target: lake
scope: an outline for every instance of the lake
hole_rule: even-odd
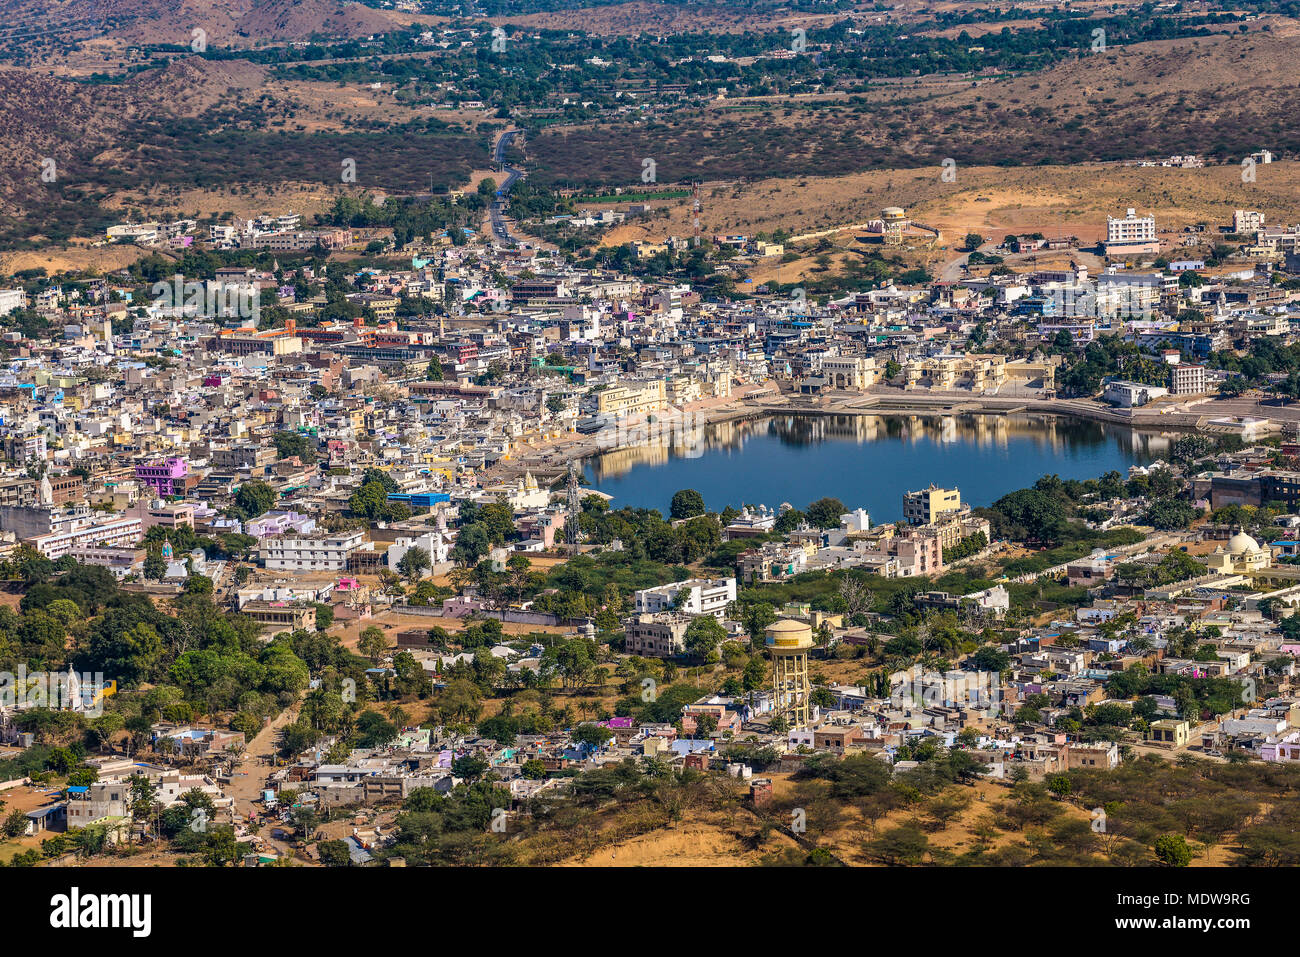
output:
[[[612,507],[656,507],[667,517],[671,498],[678,489],[698,489],[710,510],[720,511],[728,505],[762,504],[775,508],[785,501],[800,509],[824,495],[841,499],[850,509],[864,507],[876,522],[890,522],[902,518],[902,494],[931,485],[960,488],[962,501],[981,507],[1052,472],[1063,478],[1086,479],[1165,456],[1173,438],[1162,433],[1145,433],[1085,420],[1024,415],[962,415],[938,417],[883,415],[801,415],[795,414],[708,425],[668,441],[654,441],[592,457],[584,462],[585,484],[613,496]]]

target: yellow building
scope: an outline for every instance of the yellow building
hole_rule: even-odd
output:
[[[936,487],[932,483],[927,489],[904,493],[904,518],[912,525],[924,525],[936,521],[943,513],[960,511],[961,507],[960,491],[956,488],[948,489]]]
[[[650,380],[616,385],[597,393],[597,410],[599,414],[623,415],[658,411],[666,406],[666,393],[664,380]]]
[[[1186,720],[1178,719],[1162,719],[1151,723],[1147,739],[1152,743],[1175,748],[1186,746],[1190,739],[1190,725]]]
[[[810,701],[811,689],[808,676],[808,654],[813,645],[811,626],[807,623],[791,619],[781,619],[766,628],[766,645],[773,660],[774,715],[786,716],[793,728],[806,728],[810,723]]]

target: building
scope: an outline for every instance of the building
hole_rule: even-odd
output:
[[[690,615],[711,615],[720,619],[724,616],[728,605],[736,600],[736,579],[732,577],[723,579],[692,579],[638,591],[634,594],[634,607],[637,614],[650,614],[669,611],[675,611]]]
[[[905,520],[914,525],[929,525],[946,512],[961,511],[961,502],[959,488],[945,489],[931,484],[927,489],[905,493],[903,501]]]
[[[306,603],[292,603],[256,600],[245,603],[239,611],[264,627],[288,631],[313,631],[316,627],[316,609],[314,604]]]
[[[684,653],[684,636],[691,620],[691,616],[668,612],[652,614],[639,614],[625,620],[625,632],[624,651],[628,654],[663,658],[676,656]]]
[[[86,786],[68,786],[67,823],[68,828],[83,828],[105,819],[124,818],[128,815],[131,798],[131,786],[123,781],[96,782]]]
[[[774,705],[773,715],[785,717],[793,728],[808,728],[811,722],[810,707],[811,688],[808,675],[808,654],[813,645],[811,625],[792,619],[782,619],[766,628],[765,644],[772,658]]]
[[[271,537],[263,540],[259,548],[259,555],[265,568],[294,571],[341,571],[349,568],[349,560],[361,547],[364,536],[360,530],[324,535]]]
[[[1239,532],[1228,540],[1225,547],[1221,547],[1207,557],[1207,567],[1210,572],[1226,575],[1247,573],[1259,571],[1269,568],[1272,563],[1272,556],[1270,551],[1244,532]]]
[[[856,356],[824,358],[821,363],[821,376],[824,387],[836,389],[866,389],[876,384],[881,379],[881,372],[877,369],[873,358]]]
[[[135,467],[136,479],[143,485],[151,489],[160,497],[168,497],[181,496],[185,494],[188,470],[186,462],[179,458],[169,458],[162,462],[139,465]]]
[[[1115,575],[1115,562],[1110,559],[1102,549],[1096,549],[1088,556],[1069,563],[1066,568],[1067,583],[1071,587],[1092,587],[1103,583]]]
[[[1129,254],[1152,253],[1160,252],[1154,216],[1138,217],[1134,208],[1128,208],[1124,219],[1107,217],[1107,239],[1105,245],[1106,256],[1123,256]]]
[[[48,558],[57,559],[76,550],[90,547],[109,548],[134,548],[141,541],[143,534],[143,524],[140,519],[123,517],[92,522],[30,538],[30,544]]]
[[[1176,396],[1201,394],[1206,392],[1206,371],[1204,366],[1196,364],[1185,364],[1181,363],[1174,366],[1171,371],[1171,393]]]
[[[1264,215],[1258,211],[1237,209],[1233,212],[1232,229],[1233,234],[1243,235],[1257,232],[1264,227]]]
[[[908,224],[908,220],[904,208],[892,206],[882,209],[882,238],[884,243],[888,245],[901,245],[904,240],[904,235]]]
[[[643,382],[634,382],[615,385],[601,391],[596,396],[596,410],[599,415],[628,415],[662,410],[666,404],[666,392],[664,380],[651,380]]]
[[[0,289],[0,316],[4,316],[18,309],[26,309],[28,301],[25,291],[20,288],[15,289]]]
[[[1190,738],[1190,726],[1186,720],[1176,719],[1164,719],[1151,722],[1148,738],[1150,742],[1172,748],[1176,748],[1186,746]]]
[[[1168,394],[1168,389],[1161,387],[1139,383],[1116,380],[1107,384],[1104,394],[1105,399],[1123,408],[1136,408],[1147,404],[1154,399]]]

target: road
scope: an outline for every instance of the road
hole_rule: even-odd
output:
[[[266,779],[271,770],[270,760],[277,748],[278,735],[281,729],[296,719],[297,705],[283,712],[264,727],[248,744],[237,769],[240,773],[233,774],[231,782],[222,789],[225,795],[233,800],[235,814],[242,822],[247,822],[250,814],[262,810],[255,802],[260,800]],[[270,826],[265,824],[259,835],[267,848],[284,858],[293,857],[293,851],[289,845],[270,837]]]
[[[525,175],[523,171],[506,163],[505,154],[515,136],[522,131],[518,129],[509,129],[502,132],[494,147],[493,162],[507,174],[506,178],[498,187],[495,198],[490,209],[491,226],[495,240],[504,243],[513,243],[505,220],[505,209],[509,192],[513,185]]]

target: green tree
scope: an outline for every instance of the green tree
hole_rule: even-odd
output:
[[[424,570],[432,567],[431,556],[427,550],[419,546],[411,546],[398,562],[398,570],[412,582],[421,578]]]
[[[241,484],[234,497],[235,505],[246,519],[256,518],[271,509],[276,503],[278,496],[274,489],[265,482],[257,481],[249,481]]]
[[[1190,863],[1193,856],[1184,836],[1180,834],[1166,834],[1156,838],[1153,847],[1156,858],[1162,865],[1172,867],[1187,867]]]
[[[165,576],[167,569],[167,563],[158,549],[149,549],[143,564],[143,572],[145,579],[153,581],[159,581]]]
[[[379,658],[387,649],[387,641],[383,631],[379,627],[371,625],[362,631],[359,639],[358,650],[361,654],[377,663]]]
[[[811,525],[823,529],[836,528],[840,526],[841,516],[848,512],[847,507],[839,499],[831,497],[824,497],[810,504],[806,510],[807,519]]]
[[[670,506],[670,515],[672,519],[686,519],[705,514],[706,508],[704,500],[700,492],[694,489],[682,489],[673,495]]]
[[[687,653],[693,657],[703,660],[713,654],[727,637],[727,632],[718,620],[709,615],[701,615],[692,619],[685,632],[683,642]]]
[[[328,867],[343,867],[350,866],[351,860],[348,844],[342,840],[329,840],[320,842],[317,846],[317,850],[321,863]]]

